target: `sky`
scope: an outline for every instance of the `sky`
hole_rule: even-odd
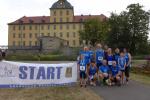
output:
[[[0,45],[7,45],[8,43],[8,26],[7,24],[16,20],[24,16],[49,16],[50,14],[49,8],[51,7],[53,3],[57,1],[58,0],[0,0]],[[139,3],[144,6],[144,10],[148,11],[149,9],[150,11],[150,0],[68,0],[74,7],[74,11],[75,15],[82,15],[80,14],[86,15],[90,15],[88,14],[94,15],[98,15],[103,14],[109,17],[111,12],[115,12],[119,14],[121,11],[126,10],[126,7],[130,4],[135,3]]]

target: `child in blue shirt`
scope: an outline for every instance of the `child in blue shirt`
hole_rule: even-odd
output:
[[[124,83],[124,77],[125,73],[126,61],[125,56],[123,52],[122,53],[121,51],[120,56],[118,59],[118,65],[120,69],[121,73],[121,81],[123,85]]]

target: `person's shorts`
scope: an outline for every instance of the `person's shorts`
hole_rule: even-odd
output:
[[[85,79],[86,77],[86,72],[82,71],[80,71],[80,78]]]
[[[131,76],[129,75],[130,71],[130,66],[127,66],[125,69],[125,76],[127,77]]]
[[[125,72],[125,70],[123,69],[119,70],[122,72]]]

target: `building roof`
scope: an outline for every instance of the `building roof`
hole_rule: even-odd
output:
[[[58,1],[54,3],[50,9],[73,9],[73,6],[66,0],[58,0]]]
[[[37,16],[29,17],[23,16],[23,17],[15,21],[8,24],[9,25],[25,24],[53,24],[55,23],[50,23],[50,16]],[[80,15],[74,16],[73,22],[63,22],[66,23],[83,23],[85,20],[95,18],[100,19],[102,21],[107,19],[108,18],[104,15],[103,14],[99,15],[82,15],[78,16]],[[57,21],[56,24],[58,23]],[[63,23],[62,21],[61,23]]]

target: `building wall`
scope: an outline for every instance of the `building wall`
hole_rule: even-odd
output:
[[[82,23],[75,23],[73,22],[74,14],[74,10],[72,9],[50,9],[50,23],[48,24],[40,23],[42,24],[32,24],[14,25],[9,25],[8,34],[8,45],[11,46],[37,46],[39,44],[38,41],[38,37],[47,36],[57,37],[68,41],[68,45],[71,47],[78,47],[80,46],[79,37],[79,30],[82,30],[83,28],[83,27]]]

